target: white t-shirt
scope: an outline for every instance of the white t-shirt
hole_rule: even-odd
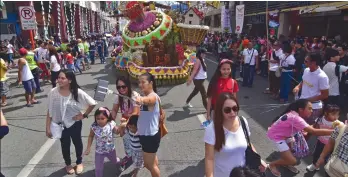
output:
[[[279,65],[279,63],[270,63],[270,69],[268,70],[272,71],[276,71],[278,69]],[[279,56],[283,55],[283,53],[282,49],[277,49],[279,50],[275,50],[275,54],[277,57],[281,57]],[[274,60],[273,55],[273,51],[271,55],[271,60]]]
[[[14,53],[13,48],[14,48],[12,44],[9,43],[7,46],[7,54],[13,54]]]
[[[286,57],[286,56],[284,53],[281,57],[280,55],[280,63],[281,67],[289,67],[291,65],[295,65],[296,60],[292,54]],[[293,71],[291,70],[287,70],[283,69],[283,72]]]
[[[248,50],[250,49],[244,49],[243,54],[243,55],[245,58],[245,59],[244,63],[246,64],[255,65],[256,63],[255,57],[258,56],[258,51],[254,49]]]
[[[46,60],[48,55],[48,50],[40,47],[37,52],[38,54],[38,62],[40,63],[44,63],[44,60]]]
[[[329,89],[330,85],[329,84],[329,79],[325,72],[319,68],[315,71],[311,72],[309,68],[305,68],[302,78],[303,79],[302,84],[302,88],[301,99],[306,99],[317,96],[321,94],[320,90],[325,90]],[[319,109],[323,108],[323,103],[320,101],[312,103],[313,110],[314,109]]]
[[[133,108],[135,107],[139,107],[139,105],[138,105],[134,102],[130,102],[130,104],[128,104],[128,101],[130,100],[124,99],[123,100],[123,106],[119,105],[119,109],[120,109],[122,114],[126,114],[128,116],[132,114],[133,112]],[[137,97],[141,95],[135,91],[132,91],[131,99],[136,100]],[[114,104],[119,104],[119,97],[117,94],[115,98]]]
[[[53,66],[52,71],[57,72],[61,70],[60,64],[59,64],[55,55],[52,55],[50,58],[50,62]]]
[[[225,134],[225,144],[219,152],[215,151],[214,156],[214,177],[229,177],[231,172],[233,168],[240,166],[245,166],[245,151],[247,147],[247,141],[245,137],[243,129],[241,123],[240,126],[236,132],[231,132],[224,128]],[[214,123],[211,123],[205,130],[204,142],[211,145],[215,145],[215,138]],[[244,120],[250,137],[250,130],[246,119]]]
[[[325,72],[329,79],[329,86],[330,84],[329,92],[329,96],[336,96],[340,95],[339,88],[339,86],[338,77],[337,77],[335,72],[336,64],[335,62],[329,62],[323,67],[323,71]],[[341,76],[344,71],[345,73],[348,69],[348,67],[346,66],[340,65],[339,71],[340,75]]]

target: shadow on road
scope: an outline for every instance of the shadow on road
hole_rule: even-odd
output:
[[[189,109],[185,108],[183,108],[183,111],[179,110],[174,110],[172,114],[168,117],[167,118],[166,120],[171,121],[178,121],[191,117],[201,114],[204,114],[205,112],[206,111],[202,112],[193,113],[191,114]]]
[[[205,163],[203,158],[196,166],[189,166],[186,168],[180,171],[170,175],[169,177],[200,177],[205,176],[205,174],[204,170],[201,170],[205,168],[205,166],[204,168]]]

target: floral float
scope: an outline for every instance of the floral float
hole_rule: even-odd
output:
[[[118,70],[126,71],[131,77],[135,79],[142,74],[148,72],[154,75],[158,85],[176,84],[180,84],[185,82],[191,73],[194,61],[196,60],[194,52],[187,52],[186,48],[182,45],[195,45],[199,44],[204,40],[201,37],[190,43],[187,42],[183,43],[183,41],[191,41],[181,34],[186,31],[187,26],[177,25],[178,21],[180,21],[178,13],[168,10],[161,12],[157,11],[152,8],[146,8],[142,2],[136,2],[130,1],[121,10],[124,16],[130,19],[122,31],[123,49],[115,58],[115,65]],[[208,31],[210,27],[205,27],[204,30]],[[144,9],[153,9],[148,11]]]

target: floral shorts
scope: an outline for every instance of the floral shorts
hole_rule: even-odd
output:
[[[143,152],[142,150],[132,150],[132,160],[135,168],[139,168],[139,169],[144,167]]]

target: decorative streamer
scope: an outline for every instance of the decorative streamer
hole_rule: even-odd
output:
[[[57,8],[58,16],[58,31],[57,38],[58,36],[58,41],[61,41],[60,27],[62,26],[60,26],[61,22],[61,1],[57,1],[57,6],[58,10]]]
[[[71,10],[73,10],[70,17],[71,17],[71,23],[72,35],[72,39],[75,40],[75,17],[76,7],[74,3],[71,3],[72,7],[71,6]]]
[[[51,15],[50,12],[51,14],[52,5],[52,1],[49,1],[49,7],[48,16],[48,20],[46,25],[47,25],[45,33],[45,37],[47,41],[49,39],[48,34],[49,36],[48,30],[50,23],[51,19]]]
[[[83,17],[82,12],[82,8],[79,4],[78,9],[78,10],[80,21],[80,37],[84,36],[83,35]]]
[[[45,39],[46,33],[47,32],[46,28],[45,13],[44,4],[42,0],[41,3],[42,9],[41,7],[42,13],[41,12],[43,20],[44,34],[43,39],[41,37],[41,33],[40,35],[40,39],[42,39],[42,40]]]
[[[69,19],[67,15],[67,8],[69,8],[68,2],[67,1],[63,1],[64,3],[64,10],[65,14],[66,24],[65,23],[68,39],[69,43],[71,39],[70,38],[70,34],[69,23]]]

